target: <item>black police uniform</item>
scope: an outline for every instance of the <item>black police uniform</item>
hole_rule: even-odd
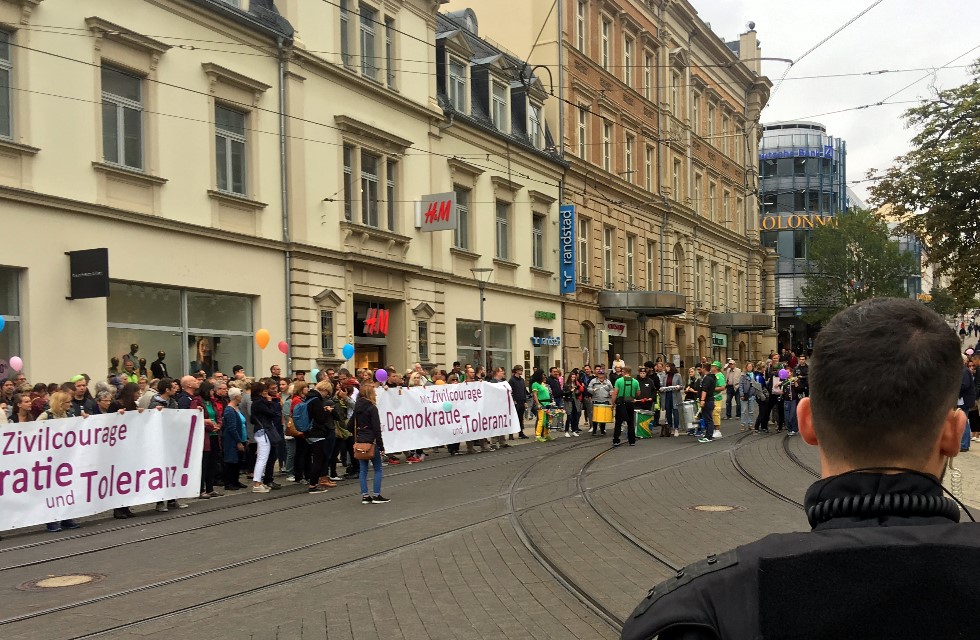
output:
[[[958,524],[959,510],[954,502],[944,497],[935,480],[912,473],[886,474],[861,472],[846,474],[818,481],[807,492],[805,503],[813,532],[778,534],[695,563],[653,589],[625,622],[622,640],[692,640],[872,638],[976,638],[976,622],[969,599],[980,590],[980,524]]]

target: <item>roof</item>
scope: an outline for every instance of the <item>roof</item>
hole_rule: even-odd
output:
[[[247,11],[232,5],[222,0],[192,0],[197,4],[223,14],[248,27],[263,31],[270,35],[290,40],[294,37],[294,30],[291,24],[279,13],[274,0],[249,0]]]

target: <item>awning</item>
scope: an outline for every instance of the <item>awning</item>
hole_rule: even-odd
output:
[[[771,329],[773,325],[773,316],[763,313],[710,313],[708,319],[709,324],[711,328],[724,329],[728,329],[736,331],[760,331]]]
[[[651,317],[678,315],[684,313],[687,305],[683,294],[667,291],[627,291],[623,292],[611,291],[603,291],[599,293],[598,302],[599,308],[604,313],[629,312]]]

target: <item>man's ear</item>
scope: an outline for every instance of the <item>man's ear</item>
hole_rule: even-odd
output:
[[[940,455],[951,458],[956,456],[960,451],[962,437],[964,429],[970,428],[966,426],[967,417],[965,412],[959,409],[951,409],[948,413],[944,421],[939,441]]]
[[[804,441],[808,444],[814,446],[819,445],[812,421],[812,411],[809,398],[801,398],[797,405],[797,419],[800,433]]]

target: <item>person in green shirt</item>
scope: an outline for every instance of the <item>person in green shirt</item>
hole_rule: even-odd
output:
[[[549,434],[549,429],[546,423],[546,418],[545,407],[552,404],[552,399],[550,390],[544,379],[544,372],[541,368],[532,373],[531,382],[531,395],[533,404],[538,416],[536,428],[536,441],[541,442],[545,442],[553,439]]]
[[[613,437],[613,447],[620,447],[620,438],[623,424],[625,424],[629,446],[635,446],[636,441],[635,426],[635,400],[639,392],[639,383],[631,375],[631,368],[627,366],[622,369],[623,375],[616,380],[613,391],[611,395],[612,401],[615,406],[615,425]]]
[[[712,363],[712,374],[716,379],[716,392],[714,396],[715,402],[712,417],[715,428],[713,438],[721,437],[720,428],[721,410],[724,393],[726,389],[726,379],[724,373],[721,372],[722,366],[719,360]]]

